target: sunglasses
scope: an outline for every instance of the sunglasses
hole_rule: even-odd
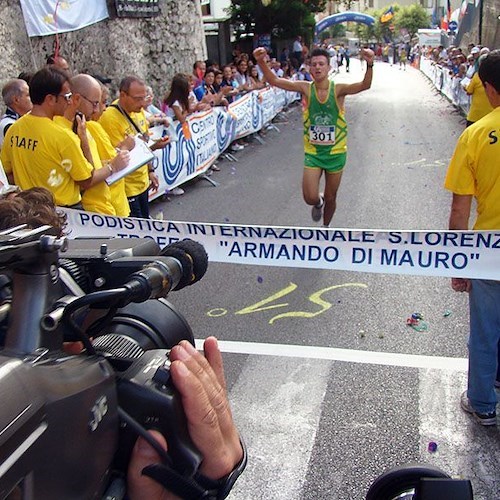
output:
[[[55,97],[62,97],[67,101],[65,102],[70,102],[72,97],[72,92],[68,92],[64,94],[59,94]]]

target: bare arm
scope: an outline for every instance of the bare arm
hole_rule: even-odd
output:
[[[347,95],[353,95],[368,89],[371,87],[373,72],[374,52],[369,49],[362,49],[360,52],[361,59],[367,61],[367,68],[363,81],[352,84],[340,84],[336,85],[336,92],[337,98],[345,97]]]
[[[254,50],[253,54],[263,73],[266,81],[271,85],[286,90],[294,92],[299,92],[307,97],[309,94],[309,82],[299,81],[294,81],[277,77],[275,73],[266,65],[267,52],[265,48],[259,47]]]
[[[87,133],[85,116],[81,115],[81,116],[77,114],[75,117],[77,124],[77,134],[80,140],[81,148],[84,155],[88,162],[94,165],[94,161],[91,153]]]
[[[93,170],[91,177],[85,180],[77,182],[81,189],[84,190],[88,189],[100,183],[105,181],[113,172],[112,168],[109,163],[107,165],[97,170]]]
[[[449,230],[467,230],[468,228],[472,199],[472,195],[459,195],[454,193],[453,196],[449,221]],[[461,278],[452,278],[451,285],[453,290],[459,292],[466,292],[470,291],[471,283],[469,279]]]
[[[453,194],[450,216],[449,221],[449,230],[469,230],[469,220],[472,201],[472,195],[463,195]]]
[[[173,105],[172,106],[172,107],[174,114],[176,118],[180,123],[184,123],[186,119],[187,113],[188,115],[187,111],[183,111],[179,106]]]

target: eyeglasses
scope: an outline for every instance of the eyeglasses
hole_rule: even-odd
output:
[[[70,102],[70,101],[72,97],[72,92],[68,92],[64,94],[57,94],[56,98],[57,97],[62,97],[67,101],[65,102]]]
[[[100,101],[93,101],[89,99],[85,96],[82,94],[80,94],[81,96],[82,97],[93,106],[94,109],[97,109],[99,107],[100,103]]]
[[[140,96],[133,96],[125,92],[129,97],[138,102],[146,100],[149,96],[148,95]]]

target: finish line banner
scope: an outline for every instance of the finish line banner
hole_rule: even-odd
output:
[[[108,237],[153,239],[161,247],[185,238],[190,238],[204,245],[210,261],[223,263],[340,270],[392,274],[474,278],[500,280],[500,232],[478,231],[388,231],[259,226],[248,226],[227,224],[172,222],[148,219],[121,218],[68,209],[64,209],[68,218],[68,238],[104,238]]]

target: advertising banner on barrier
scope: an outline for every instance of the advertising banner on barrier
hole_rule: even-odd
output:
[[[173,123],[176,133],[176,138],[166,148],[155,151],[156,163],[158,167],[156,171],[159,179],[159,189],[154,193],[150,193],[149,200],[151,201],[187,181],[207,171],[221,153],[228,148],[232,141],[259,131],[268,122],[286,105],[300,98],[299,94],[272,88],[268,88],[260,91],[251,91],[230,105],[228,109],[220,106],[215,107],[208,111],[190,114],[187,118],[185,128],[177,120]],[[166,132],[166,128],[155,127],[155,136],[161,137]]]
[[[408,275],[478,278],[500,280],[500,232],[488,231],[385,231],[350,229],[340,229],[258,226],[180,222],[171,222],[148,219],[121,218],[65,209],[68,216],[69,237],[93,237],[148,238],[155,240],[160,247],[185,238],[190,238],[204,245],[210,261],[237,264],[324,269]]]
[[[236,122],[235,133],[235,139],[240,138],[256,132],[262,128],[262,121],[261,110],[259,106],[258,91],[250,92],[229,105],[228,111],[234,118]]]
[[[166,148],[155,151],[158,167],[156,171],[159,179],[159,188],[157,193],[151,193],[150,200],[199,175],[207,170],[215,161],[222,151],[226,149],[233,140],[235,123],[234,118],[222,108],[217,107],[207,111],[189,115],[186,121],[187,125],[184,129],[179,122],[174,122],[177,140],[171,142]]]
[[[260,90],[258,96],[258,101],[259,101],[262,113],[262,124],[264,125],[269,123],[274,117],[276,113],[275,106],[275,92],[269,86],[267,88]]]

